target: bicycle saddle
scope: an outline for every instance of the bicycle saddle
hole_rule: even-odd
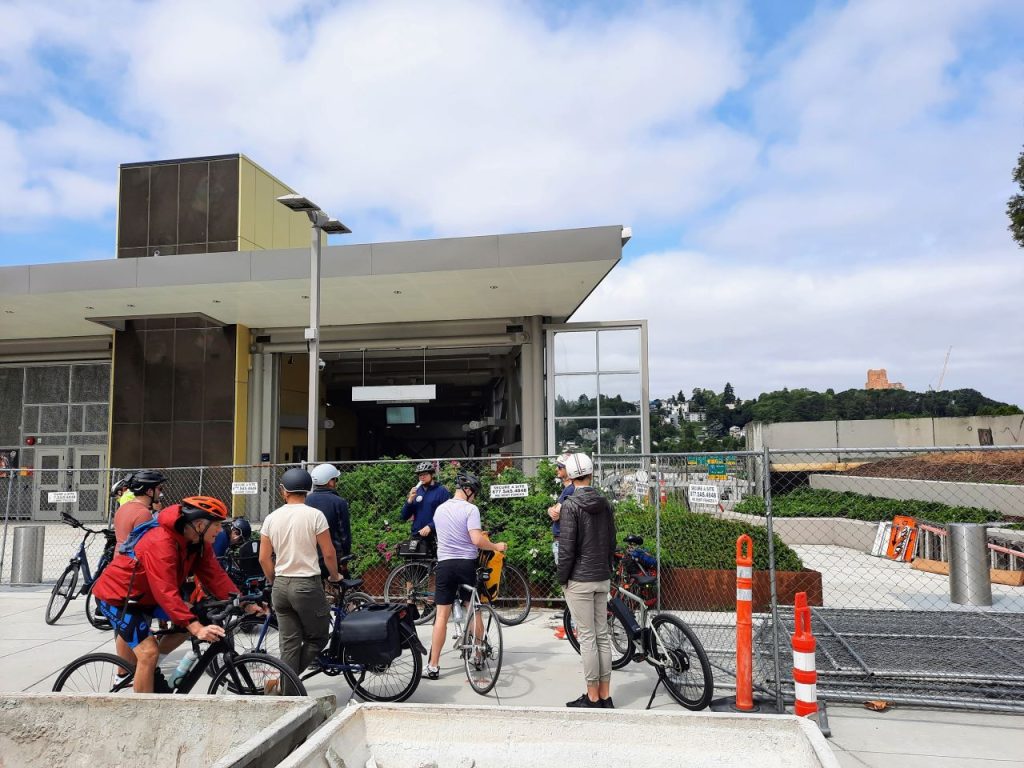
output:
[[[348,579],[343,579],[339,584],[346,590],[353,590],[362,586],[365,581],[361,578],[352,578]]]
[[[638,535],[628,535],[625,540],[628,545],[642,546],[644,542],[643,537]]]
[[[656,576],[650,576],[640,575],[635,578],[635,582],[642,587],[650,586],[656,584],[658,577]]]

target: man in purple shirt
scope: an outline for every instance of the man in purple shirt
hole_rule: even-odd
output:
[[[433,680],[439,679],[439,661],[447,630],[447,625],[455,599],[460,599],[458,594],[460,586],[475,584],[479,550],[507,552],[508,544],[491,542],[482,532],[479,509],[473,502],[482,488],[478,478],[468,473],[461,473],[457,476],[455,497],[441,504],[434,512],[433,525],[437,535],[437,559],[435,596],[436,612],[433,627],[431,648],[425,678]]]

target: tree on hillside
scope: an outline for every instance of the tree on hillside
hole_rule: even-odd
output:
[[[1024,248],[1024,194],[1011,195],[1007,204],[1007,214],[1010,220],[1008,228],[1013,238],[1020,247]],[[1020,192],[1024,193],[1024,151],[1022,151],[1012,175],[1014,183],[1018,185]]]
[[[722,402],[725,404],[732,404],[736,402],[736,398],[731,383],[726,382],[722,395]]]

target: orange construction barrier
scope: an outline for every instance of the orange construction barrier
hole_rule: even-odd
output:
[[[889,559],[908,562],[913,559],[918,532],[916,518],[908,516],[896,516],[893,520],[886,552]]]
[[[800,592],[795,595],[794,606],[795,631],[792,637],[793,661],[793,673],[795,693],[795,702],[794,711],[797,716],[814,715],[818,712],[816,686],[815,641],[811,628],[811,612],[808,606],[806,592]]]
[[[736,635],[736,692],[735,709],[742,711],[754,711],[752,673],[752,631],[753,541],[749,535],[744,534],[738,537],[736,545],[736,610],[737,614]]]

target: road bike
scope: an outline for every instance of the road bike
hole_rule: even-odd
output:
[[[692,629],[682,619],[664,612],[651,616],[650,591],[655,588],[657,577],[638,573],[627,562],[633,555],[627,550],[616,571],[618,581],[613,579],[608,611],[609,630],[611,637],[613,669],[619,669],[633,662],[645,661],[656,668],[660,684],[664,684],[672,698],[687,709],[696,710],[705,708],[710,702],[713,692],[713,677],[710,662],[702,644]],[[565,636],[575,650],[580,653],[579,642],[570,610],[567,606],[563,613]]]
[[[204,600],[197,605],[207,621],[224,627],[226,636],[211,643],[200,653],[201,643],[192,636],[191,645],[198,658],[180,680],[176,681],[170,692],[177,694],[189,694],[211,665],[217,663],[219,667],[209,684],[207,693],[215,695],[278,695],[307,696],[305,687],[299,678],[283,661],[265,652],[239,653],[233,641],[245,615],[245,606],[250,603],[263,602],[265,595],[254,596],[238,596],[222,601]],[[80,657],[63,669],[53,685],[53,692],[81,692],[104,693],[131,692],[136,665],[114,654],[94,653]],[[182,632],[179,628],[155,631],[153,637]]]
[[[97,611],[91,590],[93,585],[113,557],[116,543],[114,531],[106,528],[98,529],[89,528],[66,511],[61,513],[64,522],[74,528],[82,529],[84,534],[76,552],[54,586],[45,611],[45,622],[51,626],[58,621],[65,611],[70,601],[81,595],[86,595],[86,615],[90,624],[99,629],[110,630],[110,623]],[[98,534],[105,537],[105,544],[94,573],[90,568],[87,551],[89,541]],[[79,577],[81,573],[81,586],[79,586]]]
[[[409,559],[390,573],[385,581],[384,592],[385,603],[407,603],[416,605],[420,617],[417,624],[432,622],[435,612],[434,597],[437,561],[433,553],[409,554],[400,545],[397,551],[398,556]],[[518,625],[524,621],[530,613],[532,601],[529,582],[524,572],[506,560],[500,569],[498,583],[489,587],[482,593],[482,599],[493,606],[500,622],[508,626]]]
[[[467,596],[464,606],[461,601],[454,602],[452,615],[456,629],[452,636],[464,665],[468,681],[475,692],[482,695],[489,693],[496,684],[501,670],[503,655],[503,643],[500,616],[490,604],[481,600],[481,593],[491,575],[491,568],[477,568],[477,585],[460,585],[460,593]]]

